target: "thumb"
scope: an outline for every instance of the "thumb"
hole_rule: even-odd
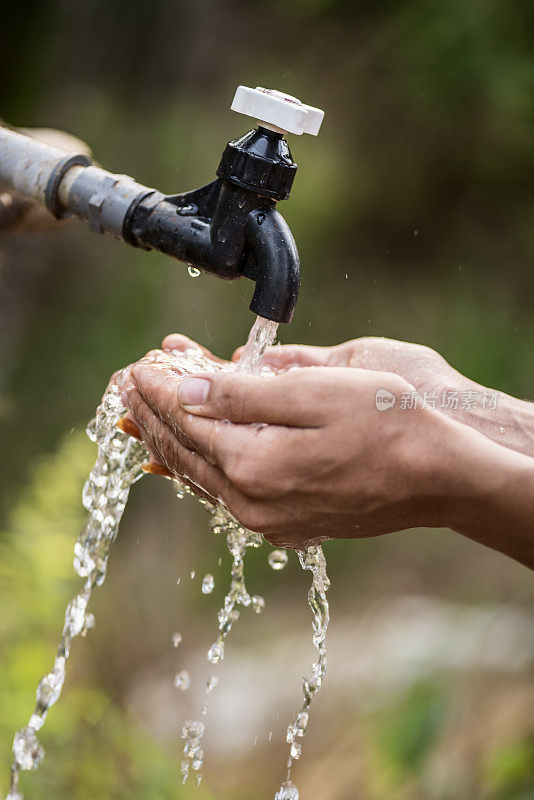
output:
[[[262,423],[295,427],[317,427],[322,425],[324,414],[323,396],[327,390],[322,368],[304,368],[272,377],[223,372],[184,377],[177,388],[178,400],[185,410],[196,415],[229,421],[239,424]]]

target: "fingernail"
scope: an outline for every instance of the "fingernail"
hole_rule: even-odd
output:
[[[125,408],[126,407],[128,406],[128,395],[126,391],[123,391],[120,396],[121,402]]]
[[[141,441],[142,437],[140,431],[137,425],[132,420],[127,417],[122,417],[117,424],[117,427],[125,433]]]
[[[171,472],[164,466],[154,461],[148,461],[141,465],[143,472],[150,474],[159,475],[167,477],[173,477]]]
[[[207,399],[210,387],[210,381],[201,378],[193,377],[186,377],[180,383],[178,389],[178,398],[181,403],[185,405],[195,406],[203,404]]]

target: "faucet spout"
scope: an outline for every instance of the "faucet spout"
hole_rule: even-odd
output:
[[[251,252],[244,274],[256,281],[256,286],[250,307],[255,314],[280,323],[287,323],[291,321],[298,297],[300,285],[300,264],[298,252],[291,230],[282,216],[274,206],[264,206],[249,213],[246,219],[244,233]]]

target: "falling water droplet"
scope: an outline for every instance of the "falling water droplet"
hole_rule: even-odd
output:
[[[255,613],[260,614],[264,610],[265,606],[265,602],[264,598],[260,596],[254,595],[252,598],[252,607]]]
[[[301,743],[295,741],[291,743],[290,754],[292,759],[298,760],[300,758],[302,749]]]
[[[172,645],[175,649],[176,648],[182,643],[183,638],[181,633],[179,632],[174,632],[172,636]]]
[[[286,550],[273,550],[269,555],[268,560],[269,566],[274,570],[278,571],[284,569],[288,562],[288,556]]]
[[[13,752],[15,760],[20,766],[21,770],[31,770],[36,769],[44,754],[43,749],[37,739],[35,731],[32,727],[28,726],[15,734],[13,745]]]
[[[299,795],[297,787],[293,783],[292,781],[285,781],[282,785],[280,789],[275,796],[275,800],[299,800]]]
[[[224,641],[216,641],[209,649],[207,655],[208,660],[212,663],[217,663],[224,658]]]
[[[289,724],[287,728],[286,739],[287,743],[293,743],[297,735],[297,728],[295,724]]]
[[[190,682],[191,682],[189,673],[186,669],[178,673],[177,673],[174,679],[174,684],[176,688],[182,691],[187,691],[190,687]]]
[[[194,579],[196,574],[196,571],[194,570],[193,569],[190,573],[190,579]]]
[[[88,631],[93,629],[95,624],[95,617],[93,613],[87,613],[85,619],[84,625],[81,634],[82,637],[86,637]]]
[[[42,678],[37,690],[37,701],[40,707],[47,710],[56,703],[60,696],[65,678],[65,658],[61,657],[57,657],[53,670]]]
[[[190,277],[195,278],[199,277],[201,274],[201,270],[191,265],[188,265],[188,273]]]
[[[194,738],[201,738],[204,733],[204,725],[202,722],[194,720],[187,720],[182,727],[181,734],[181,738],[186,739],[191,737]]]
[[[213,675],[208,678],[206,686],[206,693],[209,694],[218,686],[219,682],[219,676],[215,675]]]
[[[296,724],[297,730],[297,734],[299,737],[303,737],[307,727],[309,716],[308,711],[302,711],[297,715]]]
[[[208,573],[204,576],[202,584],[202,594],[211,594],[213,591],[215,583],[214,582],[214,576]]]

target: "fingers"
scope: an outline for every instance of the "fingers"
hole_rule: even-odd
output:
[[[294,367],[325,366],[328,364],[328,355],[330,348],[302,345],[275,345],[266,349],[263,360],[263,364],[270,366],[277,370],[287,370]],[[232,356],[232,362],[238,362],[243,350],[243,346],[236,350]]]
[[[338,352],[337,357],[345,362],[347,366],[378,371],[394,371],[392,367],[402,354],[405,347],[412,347],[405,343],[381,337],[362,337],[344,343],[335,348]]]
[[[172,478],[173,474],[163,465],[151,456],[147,462],[142,465],[142,470],[146,473]]]
[[[132,377],[140,393],[152,407],[168,423],[179,416],[179,408],[197,416],[230,421],[237,424],[261,423],[282,426],[301,427],[317,427],[322,425],[325,409],[335,388],[332,384],[333,376],[315,368],[297,370],[271,377],[265,377],[223,372],[184,377],[181,381],[161,382],[160,377],[147,367],[139,366],[132,370]]]
[[[155,457],[151,459],[147,466],[147,471],[165,474],[153,466],[155,461],[164,466],[170,473],[184,478],[196,487],[203,489],[212,499],[224,498],[228,482],[223,473],[214,465],[210,463],[198,453],[189,449],[180,442],[160,418],[155,415],[150,407],[136,390],[129,393],[129,403],[137,425],[147,446]]]
[[[185,335],[177,333],[173,333],[164,337],[161,347],[164,351],[178,350],[182,351],[189,349],[202,350],[201,346]]]
[[[300,428],[321,426],[324,418],[324,404],[319,396],[324,382],[318,368],[309,368],[279,374],[273,377],[257,376],[238,373],[221,373],[184,379],[178,388],[178,399],[191,414],[230,421],[236,424],[246,424],[255,423]]]
[[[140,430],[133,417],[129,412],[121,418],[117,424],[117,427],[125,433],[142,442],[142,435]]]
[[[117,423],[117,427],[125,433],[141,442],[145,441],[144,440],[143,434],[131,412],[127,412]],[[150,455],[148,461],[141,466],[144,472],[168,477],[172,477],[172,473],[152,455]]]
[[[246,441],[249,431],[225,424],[221,420],[190,414],[179,400],[178,391],[180,380],[172,373],[163,372],[148,366],[137,366],[131,373],[137,392],[151,410],[170,430],[175,437],[187,448],[199,452],[209,461],[224,469],[230,458],[238,451],[247,445]],[[136,412],[134,405],[135,396],[130,393],[128,402],[135,414]]]
[[[345,343],[332,350],[338,351],[337,356],[345,361],[345,366],[380,372],[391,372],[402,376],[415,385],[428,380],[438,379],[438,376],[452,376],[458,373],[437,352],[426,346],[407,342],[379,337],[363,337]]]
[[[183,334],[174,333],[166,336],[162,342],[162,350],[168,352],[174,353],[179,352],[185,352],[188,350],[195,350],[200,352],[210,360],[220,363],[224,360],[216,356],[211,351]]]

